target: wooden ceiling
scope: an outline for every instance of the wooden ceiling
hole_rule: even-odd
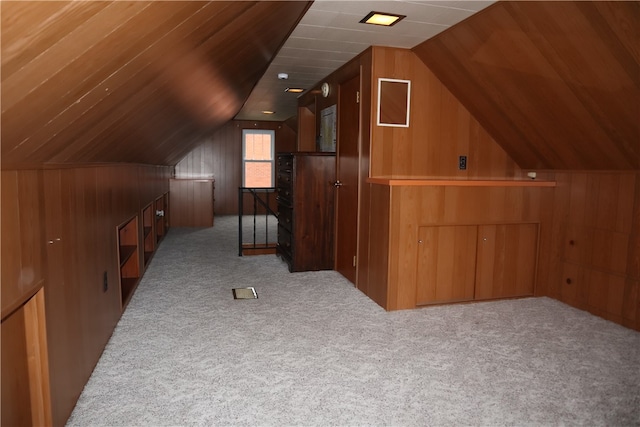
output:
[[[47,164],[120,162],[174,165],[212,130],[232,119],[239,110],[279,49],[312,2],[213,1],[117,1],[1,1],[1,152],[3,169]]]
[[[527,169],[640,170],[640,2],[527,2],[515,1],[497,3],[433,38],[415,47],[414,51],[465,105],[520,166]]]

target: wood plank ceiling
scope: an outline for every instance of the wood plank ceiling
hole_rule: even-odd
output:
[[[279,49],[312,2],[213,1],[89,1],[21,1],[1,2],[1,125],[2,169],[49,164],[122,162],[173,165],[201,141],[201,137],[235,116]]]
[[[516,1],[497,3],[459,24],[412,49],[466,106],[521,167],[529,169],[639,170],[640,163],[640,2],[527,2]]]

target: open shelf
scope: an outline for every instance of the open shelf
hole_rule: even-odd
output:
[[[154,234],[154,227],[155,223],[154,219],[155,215],[154,207],[154,203],[151,203],[142,209],[143,231],[143,237],[144,255],[143,259],[145,268],[146,268],[152,257],[155,250],[156,242]]]
[[[119,268],[120,278],[121,308],[124,310],[134,291],[140,279],[139,250],[138,217],[137,215],[118,227],[117,231]]]

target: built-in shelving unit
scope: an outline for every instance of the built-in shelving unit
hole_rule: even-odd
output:
[[[124,308],[130,299],[140,279],[139,248],[138,217],[137,215],[118,227],[117,231],[120,280],[121,302],[121,307]]]
[[[156,243],[154,235],[154,229],[155,223],[154,219],[155,215],[154,208],[154,203],[151,203],[142,209],[143,226],[144,263],[145,269],[152,257],[154,252]]]

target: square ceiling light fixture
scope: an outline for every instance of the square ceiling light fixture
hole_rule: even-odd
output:
[[[382,12],[377,12],[373,11],[368,14],[359,22],[362,23],[375,25],[388,26],[393,26],[401,20],[407,16]]]

